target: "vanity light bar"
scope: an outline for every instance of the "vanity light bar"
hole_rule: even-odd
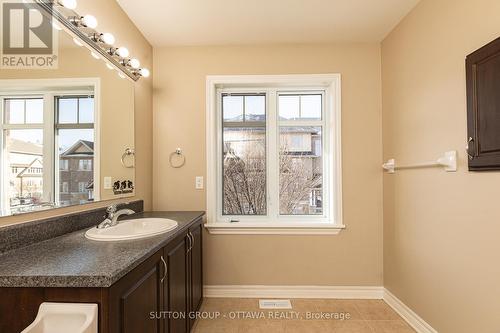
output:
[[[77,45],[84,44],[90,49],[91,53],[94,58],[101,58],[105,61],[108,68],[112,69],[113,67],[119,70],[120,77],[128,77],[136,82],[140,77],[150,77],[150,71],[145,68],[141,68],[139,60],[129,57],[129,52],[127,48],[123,47],[113,47],[115,40],[114,36],[109,32],[101,33],[96,30],[98,23],[96,18],[91,15],[86,15],[82,16],[74,11],[77,4],[76,0],[34,0],[46,14],[52,16],[58,26],[61,25],[64,30],[71,34],[74,38],[75,43],[78,41]]]

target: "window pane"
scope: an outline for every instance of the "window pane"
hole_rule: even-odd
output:
[[[323,213],[323,200],[322,151],[322,131],[321,127],[317,127],[302,126],[300,127],[280,127],[280,155],[279,159],[280,177],[279,183],[280,187],[279,191],[280,195],[280,214],[285,215],[317,215]]]
[[[9,124],[24,124],[24,109],[25,103],[24,99],[9,99],[5,100],[5,122]]]
[[[68,160],[60,160],[60,162],[59,166],[60,170],[67,170],[68,168]]]
[[[241,127],[225,127],[223,135],[223,215],[266,215],[266,140],[266,132],[265,127],[257,127],[253,128]]]
[[[78,103],[78,99],[74,98],[62,98],[58,100],[58,115],[59,117],[58,122],[63,124],[66,123],[78,123],[77,113]]]
[[[305,119],[320,120],[322,115],[322,95],[301,95],[301,119]]]
[[[79,122],[82,123],[93,123],[94,121],[94,99],[95,98],[92,97],[88,98],[80,98],[79,101]]]
[[[43,99],[39,98],[41,99],[27,99],[26,102],[26,123],[31,124],[42,124],[43,122]]]
[[[243,96],[235,96],[223,95],[222,99],[223,101],[223,117],[224,121],[229,121],[233,122],[238,121],[243,121]]]
[[[265,96],[245,96],[245,121],[265,121],[265,117],[266,101]]]
[[[58,130],[59,174],[59,184],[55,185],[59,187],[59,198],[60,204],[65,205],[77,204],[87,202],[93,200],[93,169],[94,147],[94,129],[61,129]]]
[[[28,210],[32,207],[43,202],[43,129],[22,129],[20,130],[8,130],[4,131],[5,145],[4,165],[8,165],[9,171],[6,175],[8,187],[7,188],[7,199],[12,213],[17,213]]]
[[[291,120],[300,118],[299,96],[293,95],[279,95],[279,118],[282,120]]]

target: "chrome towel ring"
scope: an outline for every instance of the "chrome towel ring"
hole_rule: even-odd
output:
[[[130,148],[126,148],[124,153],[122,154],[121,161],[122,166],[126,168],[134,168],[134,163],[130,164],[127,164],[125,161],[126,157],[130,156],[134,156],[135,158],[135,150]]]
[[[184,155],[182,154],[182,150],[181,148],[177,148],[176,150],[169,155],[169,164],[174,168],[180,168],[185,165],[186,159]],[[180,161],[176,164],[174,164],[174,157]]]

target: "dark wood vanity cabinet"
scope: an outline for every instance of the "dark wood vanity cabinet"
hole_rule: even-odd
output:
[[[117,282],[109,288],[108,313],[109,317],[108,324],[108,328],[109,332],[131,333],[142,332],[161,333],[161,321],[151,318],[151,313],[160,314],[162,310],[162,305],[163,299],[162,295],[165,271],[160,250],[138,267]]]
[[[202,250],[202,225],[200,220],[192,225],[186,232],[178,236],[162,249],[113,285],[109,291],[109,333],[183,333],[190,332],[195,320],[193,313],[199,310],[203,297]]]
[[[165,317],[164,322],[165,324],[164,333],[178,333],[187,332],[188,324],[187,315],[189,311],[188,301],[189,287],[188,283],[189,269],[188,262],[189,252],[188,254],[189,246],[187,234],[180,239],[173,242],[162,250],[166,259],[167,267],[167,273],[168,277],[166,282],[167,286],[164,289],[164,301]]]
[[[19,333],[35,319],[39,306],[42,302],[97,303],[99,308],[99,333],[185,333],[190,331],[194,323],[194,317],[189,314],[199,310],[203,297],[202,252],[202,218],[190,223],[189,228],[180,233],[147,259],[108,288],[54,287],[0,287],[0,333]]]
[[[195,313],[200,309],[203,297],[202,251],[202,223],[197,223],[189,228],[185,237],[179,240],[172,242],[171,245],[164,248],[164,255],[167,259],[168,275],[168,287],[164,291],[165,309],[167,317],[165,325],[164,333],[173,333],[190,332],[196,318]]]
[[[190,287],[189,290],[190,292],[188,296],[190,311],[192,312],[200,309],[203,298],[203,284],[202,247],[202,234],[203,228],[202,224],[196,224],[189,229],[192,241],[191,247],[188,258],[189,260],[189,270],[190,274],[188,278]],[[191,329],[195,319],[192,316],[188,319],[189,329]]]
[[[466,61],[467,96],[467,115],[468,131],[467,146],[469,165],[469,170],[474,171],[500,170],[500,51],[500,38],[499,38],[467,56]]]

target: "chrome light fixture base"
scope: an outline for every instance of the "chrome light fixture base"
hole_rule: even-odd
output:
[[[119,49],[103,43],[101,37],[103,34],[82,24],[81,21],[82,16],[75,12],[74,10],[63,7],[56,1],[50,0],[33,0],[42,10],[45,15],[49,15],[67,32],[83,44],[93,52],[105,60],[107,64],[112,66],[131,80],[136,81],[143,76],[141,72],[149,73],[148,69],[134,69],[129,66],[130,59],[119,57],[116,51]],[[70,16],[64,13],[71,12]]]

